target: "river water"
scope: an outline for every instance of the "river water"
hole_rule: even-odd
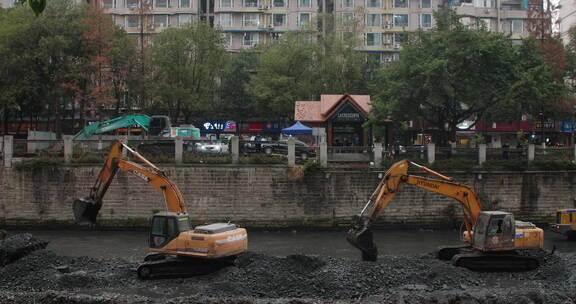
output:
[[[147,233],[140,231],[101,231],[79,230],[35,230],[31,231],[9,231],[9,234],[24,232],[29,232],[38,238],[50,242],[47,248],[61,255],[78,256],[87,256],[101,258],[119,257],[136,262],[141,261],[147,251]],[[359,251],[346,241],[344,231],[279,231],[275,232],[257,231],[248,231],[249,237],[249,250],[279,256],[294,254],[321,255],[348,258],[359,258]],[[397,255],[433,252],[438,246],[459,244],[459,231],[453,230],[376,230],[374,234],[374,240],[378,247],[380,254],[390,254]],[[545,231],[545,248],[551,249],[555,245],[558,252],[576,252],[576,242],[569,242],[563,236]]]

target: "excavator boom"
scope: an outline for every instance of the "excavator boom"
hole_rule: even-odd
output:
[[[73,209],[76,221],[79,225],[95,225],[97,216],[102,205],[102,200],[109,186],[117,173],[118,169],[122,169],[130,172],[141,178],[154,188],[163,194],[165,201],[168,210],[178,213],[187,213],[182,196],[179,190],[167,177],[164,172],[144,158],[140,154],[118,140],[112,146],[108,156],[90,192],[89,196],[75,200],[73,204]],[[123,157],[123,150],[144,164],[142,165],[128,160]]]

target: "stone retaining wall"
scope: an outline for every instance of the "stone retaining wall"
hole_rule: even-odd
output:
[[[167,166],[163,169],[179,187],[185,199],[188,210],[197,223],[227,220],[252,227],[331,227],[347,225],[351,217],[359,212],[379,181],[378,175],[384,171],[361,169],[352,170],[336,169],[308,172],[301,181],[291,181],[288,177],[288,167],[185,166]],[[73,218],[71,205],[74,198],[87,195],[101,166],[65,166],[32,171],[18,171],[14,169],[0,169],[0,224],[61,223],[71,223]],[[563,172],[485,173],[446,173],[457,181],[473,186],[487,208],[514,212],[517,219],[543,223],[553,220],[556,209],[574,207],[576,195],[576,172]],[[148,217],[156,211],[165,209],[162,195],[149,186],[137,176],[120,171],[106,194],[99,222],[106,225],[146,225]],[[408,185],[403,187],[381,217],[381,223],[422,226],[442,224],[457,224],[460,220],[461,209],[456,201]]]

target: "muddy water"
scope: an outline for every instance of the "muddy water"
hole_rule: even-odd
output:
[[[87,256],[101,258],[119,257],[132,261],[141,261],[147,250],[147,232],[60,230],[52,230],[50,231],[29,231],[39,238],[50,242],[47,248],[61,255],[76,256]],[[323,231],[313,232],[287,231],[275,232],[249,231],[249,250],[279,256],[294,254],[320,255],[350,258],[359,258],[359,251],[351,246],[345,239],[344,231]],[[458,244],[458,231],[441,230],[431,231],[419,231],[413,230],[407,231],[379,230],[374,232],[374,239],[379,248],[380,254],[387,254],[400,255],[434,251],[437,246],[444,245]],[[559,252],[576,252],[576,242],[568,242],[562,236],[549,232],[545,232],[545,248],[551,248],[555,245]],[[17,231],[11,231],[8,233],[17,233]]]

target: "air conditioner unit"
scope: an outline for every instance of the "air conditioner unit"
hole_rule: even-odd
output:
[[[267,27],[269,29],[273,29],[274,28],[272,24],[268,24]]]
[[[392,40],[383,40],[383,44],[392,44]]]
[[[392,62],[392,58],[384,58],[384,62]]]
[[[394,48],[396,49],[400,49],[401,45],[399,43],[395,43],[397,44],[394,44]]]

